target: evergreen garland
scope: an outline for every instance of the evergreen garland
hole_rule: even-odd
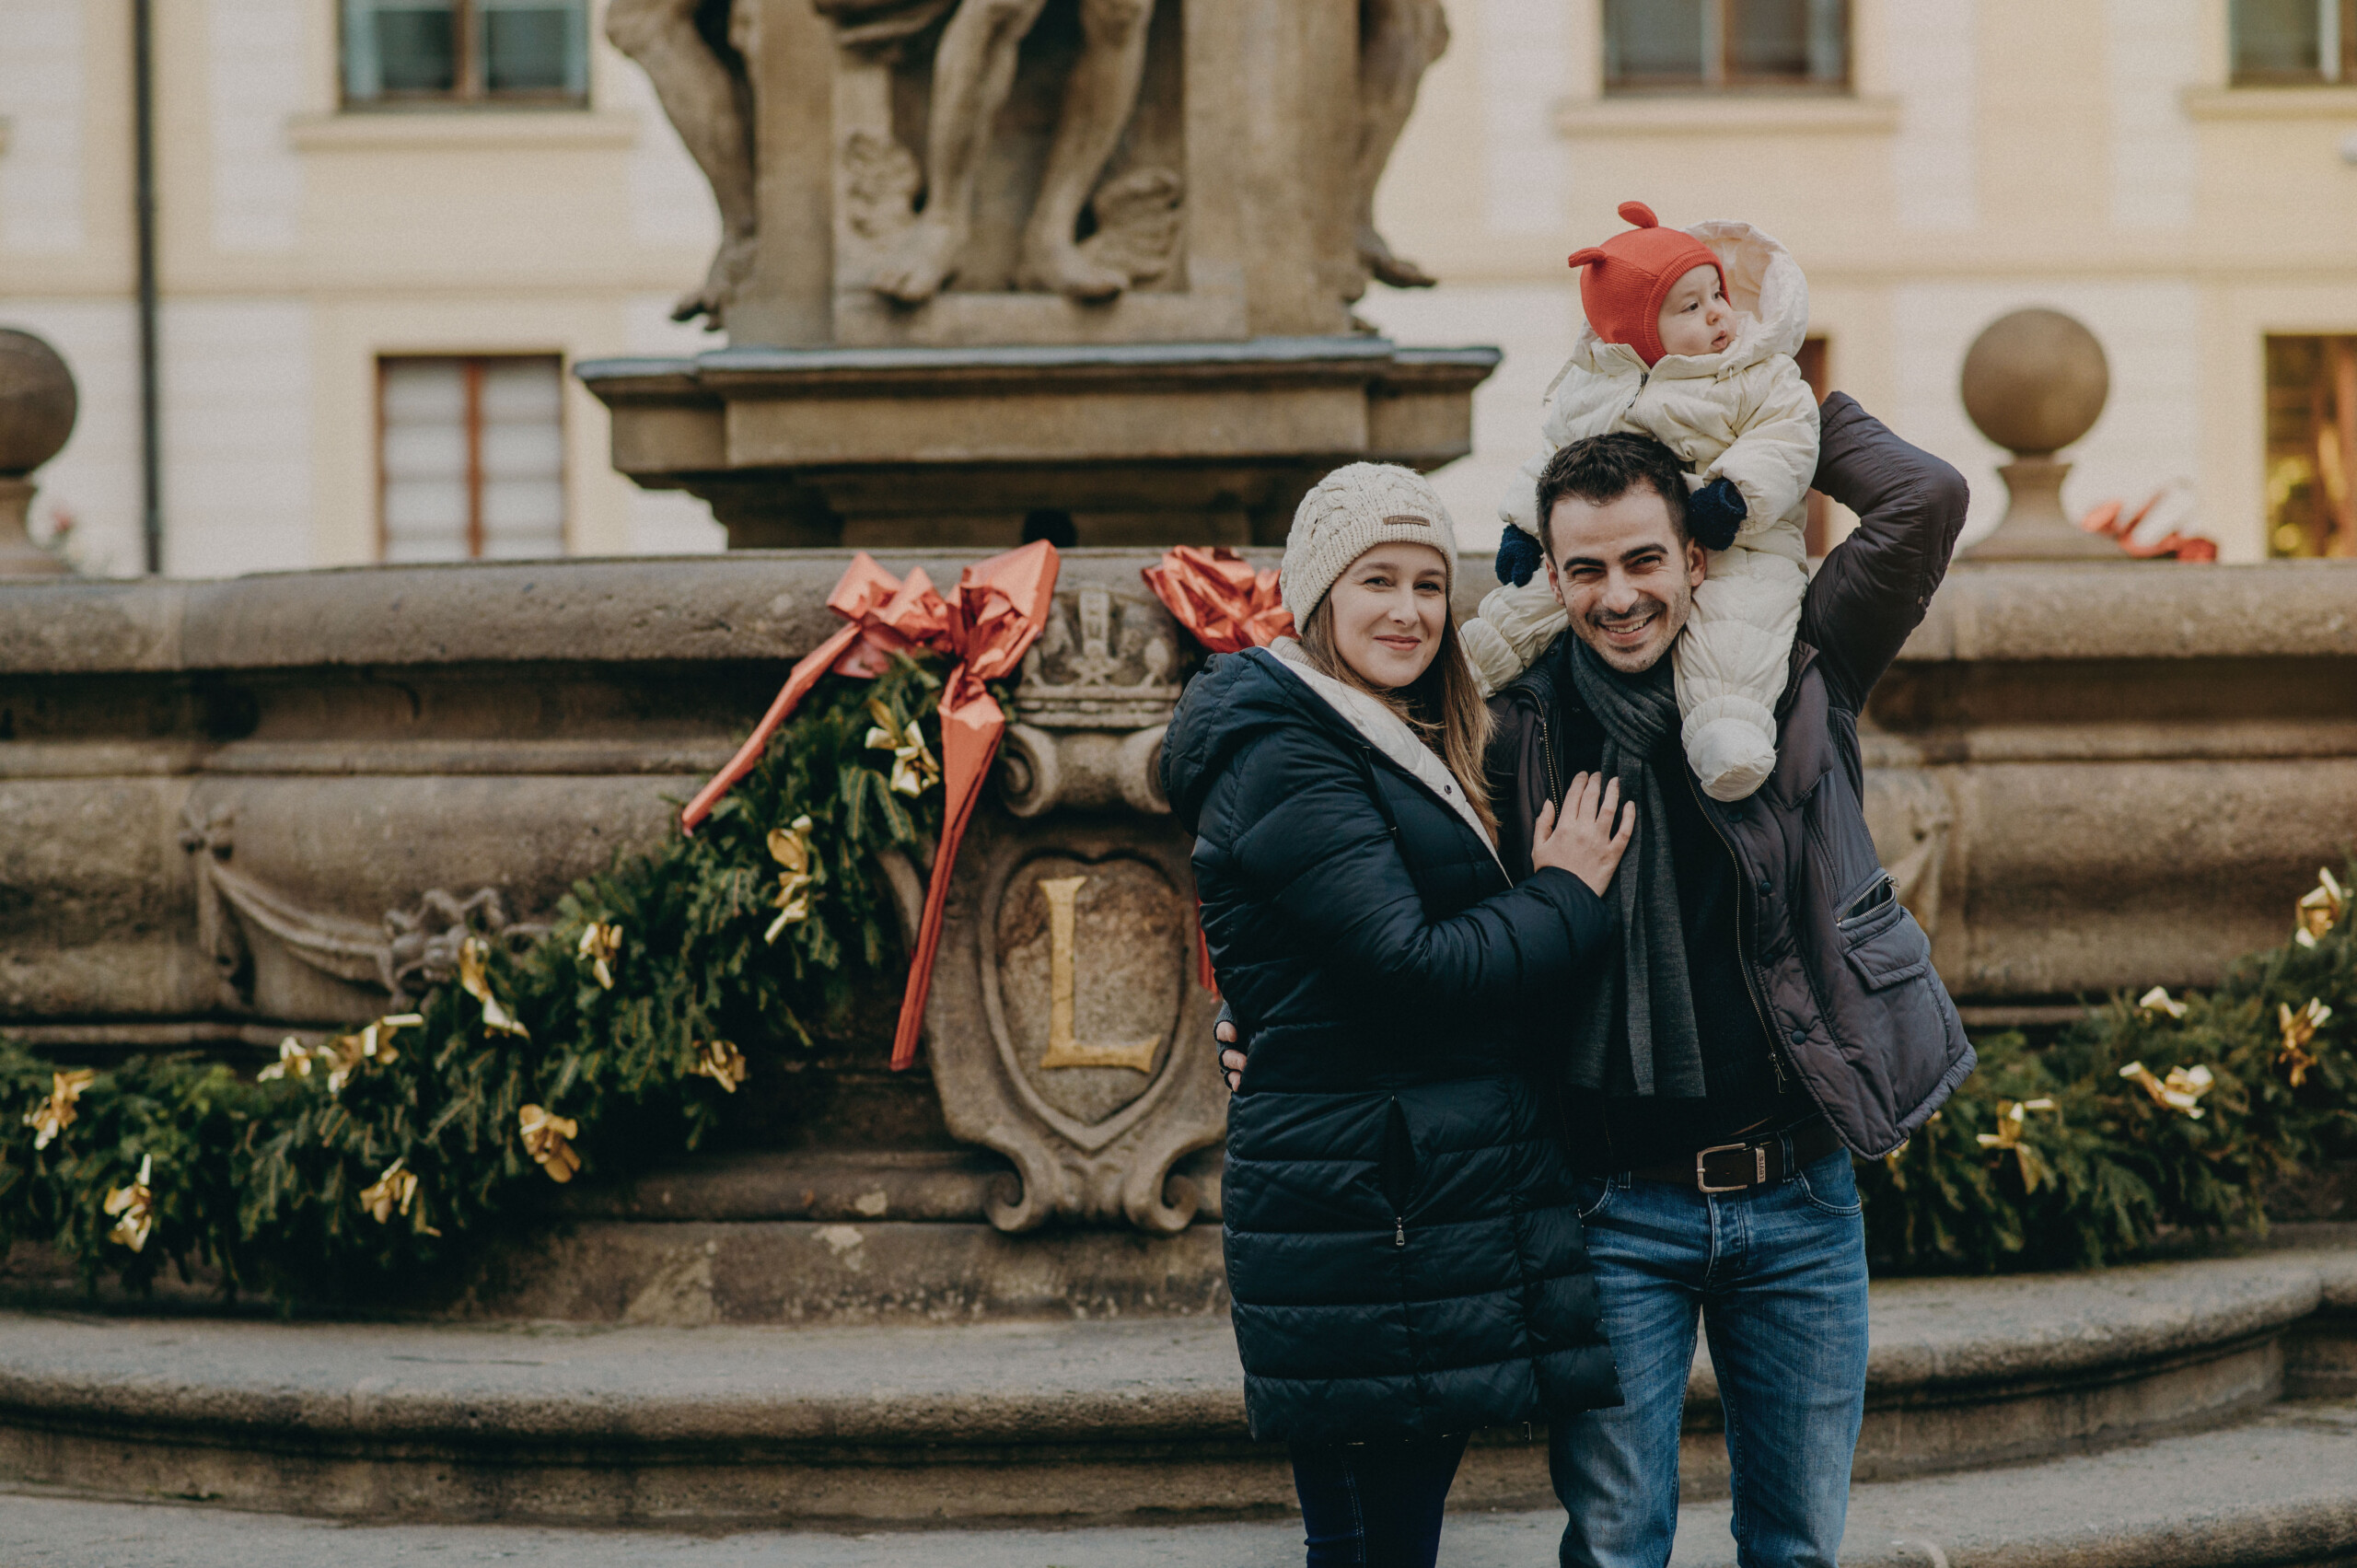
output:
[[[110,1273],[144,1290],[166,1265],[214,1267],[231,1289],[261,1290],[284,1301],[359,1298],[435,1270],[532,1189],[576,1165],[609,1176],[700,1143],[746,1069],[738,1046],[793,1049],[845,1026],[855,995],[898,979],[899,926],[874,858],[885,848],[923,853],[940,828],[938,781],[912,798],[889,787],[893,755],[868,743],[879,717],[898,735],[914,720],[937,755],[934,663],[902,657],[877,681],[827,677],[772,740],[762,760],[699,828],[575,885],[545,936],[518,952],[484,932],[477,948],[489,1005],[455,974],[438,979],[409,1025],[354,1035],[307,1052],[286,1047],[275,1075],[253,1082],[188,1054],[134,1059],[113,1071],[64,1074],[79,1096],[57,1096],[62,1069],[14,1042],[0,1041],[0,1252],[17,1237],[49,1242],[75,1261],[88,1284]],[[807,917],[778,926],[782,872],[770,834],[808,818]],[[528,1107],[563,1140],[527,1144]],[[42,1113],[62,1097],[71,1119],[42,1139]],[[495,1028],[504,1010],[520,1030]]]
[[[610,1176],[700,1143],[744,1068],[737,1042],[791,1049],[842,1028],[855,998],[895,974],[900,940],[874,856],[886,848],[921,852],[940,826],[937,783],[911,799],[891,788],[893,757],[869,740],[877,723],[899,738],[914,721],[937,751],[933,668],[907,658],[875,683],[828,677],[702,828],[575,886],[547,935],[519,952],[487,940],[480,951],[491,1006],[453,975],[368,1058],[351,1036],[258,1083],[188,1055],[135,1059],[112,1071],[74,1073],[0,1040],[0,1249],[18,1237],[52,1243],[93,1283],[109,1273],[141,1290],[168,1264],[215,1267],[231,1289],[260,1289],[284,1302],[359,1297],[447,1263],[530,1188],[575,1164]],[[2133,1255],[2171,1236],[2263,1227],[2269,1196],[2357,1150],[2357,920],[2319,891],[2303,907],[2309,935],[2242,959],[2209,994],[2112,998],[2043,1046],[2012,1031],[1980,1039],[1980,1068],[1905,1149],[1860,1167],[1870,1259],[1876,1273],[2090,1267]],[[807,817],[807,917],[777,925],[782,890],[772,835]],[[74,1084],[70,1121],[41,1134],[63,1075]],[[527,1138],[529,1107],[559,1138]],[[494,1007],[513,1015],[522,1032],[500,1029]]]
[[[2180,998],[2115,996],[2039,1049],[2014,1031],[1979,1039],[1980,1066],[1931,1123],[1893,1157],[1859,1167],[1871,1263],[1877,1273],[2093,1267],[2138,1253],[2167,1237],[2265,1228],[2268,1201],[2334,1162],[2357,1156],[2357,911],[2342,911],[2318,933],[2237,960],[2214,990]],[[2173,1071],[2209,1082],[2187,1106],[2165,1104],[2140,1079],[2121,1076],[2133,1064],[2165,1086]],[[2311,1003],[2330,1010],[2325,1022],[2290,1051],[2285,1018],[2311,1017]],[[2011,1108],[2038,1105],[2018,1116],[2019,1154],[2003,1145]],[[2340,902],[2310,895],[2316,909]]]

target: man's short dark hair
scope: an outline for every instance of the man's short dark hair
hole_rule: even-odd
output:
[[[1641,484],[1651,489],[1666,502],[1672,527],[1681,544],[1690,540],[1686,518],[1687,490],[1682,462],[1669,447],[1649,436],[1624,431],[1586,438],[1565,445],[1552,456],[1537,483],[1538,520],[1542,543],[1552,559],[1551,516],[1558,501],[1569,495],[1599,505],[1608,505]]]

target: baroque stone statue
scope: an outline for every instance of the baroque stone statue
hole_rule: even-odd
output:
[[[763,6],[808,5],[830,25],[838,47],[861,56],[899,56],[932,47],[920,166],[909,151],[860,134],[842,150],[855,189],[875,205],[857,226],[881,246],[862,281],[879,296],[910,308],[936,297],[970,262],[976,209],[993,138],[1017,82],[1019,55],[1051,0],[611,0],[605,27],[610,40],[646,71],[667,114],[714,190],[725,233],[702,285],[680,298],[673,317],[720,326],[752,270],[760,241],[754,102],[761,76],[751,68]],[[1179,179],[1170,168],[1143,168],[1106,179],[1137,110],[1156,0],[1073,0],[1081,41],[1062,85],[1049,146],[1009,282],[1012,289],[1101,303],[1168,273],[1178,245]],[[1428,287],[1434,279],[1392,251],[1374,224],[1374,195],[1428,70],[1449,41],[1442,0],[1358,0],[1358,105],[1350,180],[1356,267],[1345,297],[1355,301],[1370,278],[1399,287]]]
[[[931,300],[957,273],[970,237],[979,176],[993,128],[1015,84],[1018,50],[1046,8],[1047,0],[958,0],[935,50],[926,142],[925,203],[870,282],[877,292],[906,306]],[[1015,281],[1016,288],[1096,302],[1117,296],[1132,282],[1129,271],[1090,251],[1077,238],[1080,216],[1135,110],[1155,0],[1078,0],[1082,49],[1069,75],[1041,185],[1025,228]],[[943,0],[815,0],[819,11],[846,28],[846,42],[914,35],[944,12]]]
[[[758,224],[751,81],[747,67],[753,0],[610,0],[605,28],[609,41],[644,69],[668,118],[713,189],[724,236],[701,288],[683,295],[671,314],[676,321],[704,316],[713,330],[724,327],[728,305],[750,271],[755,257]]]

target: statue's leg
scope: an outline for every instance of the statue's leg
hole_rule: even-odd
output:
[[[930,299],[956,274],[970,232],[977,179],[994,122],[1012,88],[1021,41],[1036,22],[1046,0],[964,0],[942,35],[935,59],[929,117],[925,206],[878,270],[873,286],[890,297],[913,306]]]
[[[1079,215],[1134,112],[1142,78],[1154,0],[1080,0],[1084,44],[1066,87],[1057,135],[1026,233],[1017,281],[1022,287],[1059,292],[1083,301],[1112,298],[1129,285],[1127,273],[1084,255],[1075,238]]]
[[[749,273],[754,257],[758,219],[747,85],[725,65],[697,29],[695,17],[702,0],[611,0],[605,23],[608,39],[645,71],[668,118],[711,185],[722,222],[724,236],[702,289],[681,298],[673,318],[683,320],[703,313],[716,328],[736,289]]]
[[[1412,111],[1422,75],[1446,51],[1450,36],[1441,0],[1361,0],[1360,137],[1354,173],[1359,261],[1374,277],[1395,287],[1429,287],[1436,281],[1416,264],[1395,256],[1376,227],[1373,209],[1376,189],[1398,141]]]

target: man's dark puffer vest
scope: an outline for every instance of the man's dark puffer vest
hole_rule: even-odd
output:
[[[1254,1435],[1308,1444],[1440,1435],[1620,1402],[1584,1249],[1572,1179],[1520,1066],[1528,1013],[1558,1008],[1610,945],[1608,907],[1569,872],[1546,868],[1512,889],[1487,842],[1459,814],[1266,650],[1213,659],[1185,692],[1164,741],[1163,779],[1180,822],[1198,836],[1192,856],[1205,931],[1224,992],[1252,1047],[1242,1092],[1231,1099],[1224,1196],[1227,1270]]]
[[[1754,998],[1772,1040],[1850,1149],[1870,1158],[1891,1152],[1923,1124],[1976,1064],[1955,1006],[1931,963],[1930,939],[1912,915],[1893,898],[1863,814],[1864,776],[1857,723],[1867,696],[1921,620],[1943,575],[1966,514],[1965,482],[1952,467],[1900,440],[1841,393],[1824,403],[1817,487],[1859,514],[1859,528],[1829,554],[1809,585],[1786,690],[1778,707],[1777,769],[1749,799],[1730,804],[1696,796],[1736,860],[1741,945]],[[1499,722],[1491,754],[1492,786],[1507,843],[1526,843],[1551,781],[1572,776],[1554,716],[1578,702],[1562,662],[1573,633],[1568,632],[1492,704]]]

